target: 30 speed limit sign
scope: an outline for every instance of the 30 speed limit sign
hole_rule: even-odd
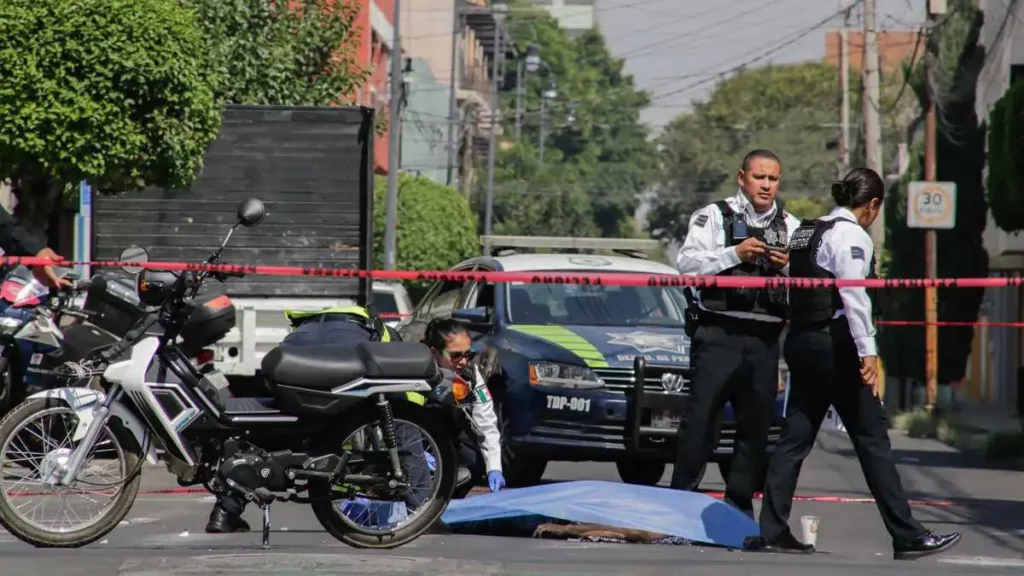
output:
[[[939,229],[950,229],[955,226],[956,216],[956,182],[949,182],[914,181],[909,184],[907,202],[907,227],[912,228]]]

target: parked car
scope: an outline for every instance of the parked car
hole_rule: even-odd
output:
[[[656,485],[674,458],[675,430],[682,418],[682,410],[641,410],[644,449],[638,451],[628,433],[632,406],[635,358],[641,355],[651,368],[645,375],[644,394],[672,398],[676,408],[683,406],[689,391],[689,340],[684,331],[685,298],[678,287],[508,283],[445,281],[434,284],[398,329],[404,340],[419,340],[430,319],[449,315],[467,322],[476,347],[486,344],[499,348],[501,368],[489,383],[502,426],[504,471],[510,485],[525,486],[539,482],[549,461],[615,461],[621,478],[628,483]],[[574,254],[514,254],[468,259],[451,270],[470,271],[677,274],[671,267],[639,257]],[[736,426],[731,406],[724,408],[719,435],[712,459],[725,477],[731,465]],[[769,450],[773,450],[780,434],[785,398],[782,373],[769,440]]]
[[[391,283],[375,281],[372,285],[374,311],[383,318],[385,324],[393,328],[412,312],[413,305],[406,289],[401,283]]]

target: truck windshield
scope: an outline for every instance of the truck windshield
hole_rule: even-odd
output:
[[[598,286],[576,285],[509,283],[506,287],[506,319],[511,324],[542,324],[619,326],[640,325],[674,327],[683,328],[685,301],[680,288],[672,287]]]

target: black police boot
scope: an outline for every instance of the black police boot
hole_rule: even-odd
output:
[[[913,560],[948,550],[960,542],[962,537],[960,533],[938,534],[929,532],[912,541],[906,542],[894,542],[894,560]]]
[[[219,501],[214,507],[210,515],[209,521],[205,529],[207,533],[234,533],[247,532],[251,529],[246,521],[240,517],[240,513],[227,512]]]
[[[809,554],[815,552],[815,546],[802,543],[793,536],[791,532],[787,532],[781,536],[770,540],[760,537],[750,537],[744,543],[744,549],[751,551],[774,553],[801,554]]]

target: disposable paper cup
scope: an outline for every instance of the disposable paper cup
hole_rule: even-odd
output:
[[[815,516],[801,516],[802,533],[803,537],[802,540],[804,544],[815,546],[818,533],[819,522],[819,518]]]

